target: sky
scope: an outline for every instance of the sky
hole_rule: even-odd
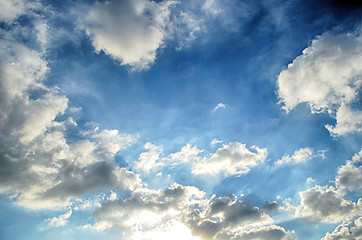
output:
[[[313,240],[362,239],[362,7],[359,1],[319,0],[98,0],[0,0],[0,239],[40,239],[178,240]]]

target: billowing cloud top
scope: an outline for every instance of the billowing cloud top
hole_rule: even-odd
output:
[[[278,78],[279,96],[285,110],[289,111],[296,107],[299,103],[307,103],[313,113],[326,111],[337,119],[337,126],[325,125],[332,135],[342,135],[350,132],[361,131],[361,124],[362,114],[359,110],[352,107],[351,104],[359,100],[358,94],[362,84],[362,68],[360,63],[362,60],[362,39],[360,29],[356,31],[358,32],[342,34],[325,33],[314,40],[310,46],[304,50],[302,55],[297,57],[291,64],[289,64],[287,69],[281,72]]]
[[[94,7],[85,18],[84,26],[88,35],[91,39],[94,47],[97,52],[103,51],[107,54],[118,60],[124,65],[130,65],[136,69],[146,69],[155,61],[157,51],[162,45],[167,34],[166,31],[170,14],[170,7],[176,2],[172,1],[167,1],[159,3],[142,0],[136,0],[116,1],[96,2]]]

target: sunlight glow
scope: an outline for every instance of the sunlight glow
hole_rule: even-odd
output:
[[[201,240],[200,238],[193,236],[190,229],[185,225],[184,224],[177,221],[171,221],[167,223],[164,226],[152,231],[144,232],[139,232],[135,238],[133,239],[140,240],[171,240],[169,239],[176,240]]]

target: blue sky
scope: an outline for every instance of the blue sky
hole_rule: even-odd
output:
[[[362,75],[362,8],[358,1],[246,0],[130,0],[110,1],[1,0],[0,8],[0,239],[111,239],[152,240],[156,239],[219,240],[255,239],[260,240],[361,239],[362,225],[362,116],[361,97]]]

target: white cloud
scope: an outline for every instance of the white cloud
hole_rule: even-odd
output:
[[[49,28],[48,24],[44,21],[39,21],[41,20],[37,21],[34,28],[35,28],[36,34],[36,39],[40,45],[44,47],[48,42],[48,34]]]
[[[209,199],[205,199],[205,193],[197,188],[189,186],[183,186],[179,184],[175,184],[164,190],[155,190],[145,189],[134,192],[130,198],[126,199],[119,198],[119,199],[103,202],[101,207],[96,210],[94,214],[95,220],[94,224],[84,226],[90,228],[101,231],[114,227],[121,228],[124,234],[130,239],[166,239],[171,236],[175,239],[183,239],[187,234],[188,239],[214,239],[218,240],[239,239],[281,239],[287,240],[292,239],[290,233],[283,228],[272,224],[272,219],[264,212],[253,206],[247,201],[238,199],[234,196],[224,197],[219,197],[213,196]],[[176,226],[184,231],[177,236],[171,234],[171,230]]]
[[[362,130],[362,111],[360,111],[349,106],[345,104],[342,104],[338,109],[336,115],[336,124],[335,126],[329,125],[329,124],[325,126],[330,132],[333,136],[338,136],[346,134],[352,132],[361,132]]]
[[[315,179],[311,178],[313,177],[308,177],[306,181],[307,184],[311,184],[315,182]]]
[[[40,135],[44,133],[46,129],[50,127],[55,118],[59,115],[62,115],[68,106],[68,101],[65,97],[55,96],[51,94],[48,94],[43,97],[35,100],[26,101],[25,104],[24,118],[25,120],[21,130],[20,131],[22,135],[20,139],[21,143],[28,143],[33,140]]]
[[[361,163],[362,161],[362,148],[359,153],[355,155],[351,161],[347,161],[347,163],[346,164],[341,166],[338,170],[338,174],[336,178],[336,186],[340,188],[345,188],[351,191],[358,191],[362,190],[362,167],[361,165],[357,167],[356,165]]]
[[[155,170],[161,167],[172,165],[178,165],[178,164],[194,162],[200,159],[199,154],[204,151],[199,149],[195,146],[193,146],[189,143],[182,147],[179,152],[172,153],[166,156],[164,155],[162,147],[154,145],[148,142],[144,147],[144,148],[149,151],[141,153],[138,160],[135,165],[137,169],[141,169],[145,173],[149,173],[153,170]]]
[[[72,210],[69,210],[67,213],[63,214],[58,217],[54,217],[51,219],[47,219],[47,222],[48,220],[50,226],[53,226],[59,228],[57,227],[61,227],[67,225],[68,221],[68,220],[72,214]]]
[[[269,225],[271,226],[267,226],[256,228],[254,228],[250,230],[243,231],[237,234],[237,237],[231,239],[240,240],[291,240],[295,239],[292,233],[288,231],[287,231],[282,227],[275,225]]]
[[[259,163],[264,161],[267,155],[267,149],[254,146],[248,149],[245,144],[237,142],[233,142],[228,144],[224,144],[221,148],[218,148],[214,154],[209,154],[209,156],[205,153],[204,156],[200,156],[204,151],[189,143],[182,147],[180,151],[165,156],[162,147],[154,145],[150,143],[146,143],[144,148],[149,151],[141,153],[138,160],[135,164],[135,167],[141,170],[145,173],[149,173],[162,167],[169,166],[173,166],[181,164],[191,164],[192,167],[191,172],[196,175],[215,175],[222,174],[226,176],[233,175],[240,175],[248,173],[252,167],[256,167]]]
[[[286,155],[282,157],[283,158],[279,160],[275,163],[278,165],[294,163],[295,164],[299,164],[307,161],[313,158],[313,157],[317,157],[313,154],[313,150],[309,148],[300,148],[300,149],[295,151],[292,156]]]
[[[148,173],[152,170],[164,165],[160,158],[161,154],[162,154],[163,150],[161,147],[151,144],[153,143],[147,142],[144,146],[144,148],[149,151],[141,153],[139,157],[138,162],[136,162],[136,168],[141,169],[143,172]]]
[[[184,146],[183,146],[179,152],[174,153],[170,154],[167,160],[167,162],[170,162],[174,164],[190,162],[196,161],[201,158],[198,155],[204,151],[199,149],[195,146],[193,146],[189,143]]]
[[[361,190],[360,181],[361,183],[361,177],[360,167],[355,166],[361,162],[362,156],[362,150],[353,156],[352,160],[341,166],[338,170],[335,182],[336,187],[330,186],[321,186],[317,185],[304,191],[299,192],[300,200],[300,205],[291,209],[295,211],[295,216],[299,217],[311,222],[320,222],[334,223],[350,221],[351,219],[361,217],[362,198],[360,198],[354,202],[345,198],[347,189],[358,192]],[[331,238],[334,236],[327,234],[325,239],[340,239],[338,234],[344,234],[346,230],[344,224],[342,224],[336,228],[335,232],[337,238]],[[306,180],[311,179],[309,183],[314,181],[311,177]],[[344,233],[340,233],[341,230]]]
[[[208,174],[215,175],[222,173],[226,176],[233,175],[239,175],[248,173],[250,170],[250,168],[257,166],[259,163],[264,161],[267,155],[267,149],[254,146],[248,149],[245,144],[237,142],[233,142],[228,144],[224,144],[222,148],[217,149],[215,153],[208,158],[203,158],[193,164],[192,173],[198,175]]]
[[[72,128],[72,132],[81,135],[76,123],[69,115],[64,121],[56,120],[56,117],[67,113],[68,99],[58,94],[56,88],[46,87],[41,83],[48,71],[47,62],[43,59],[41,54],[13,41],[0,41],[0,56],[0,82],[1,99],[0,130],[0,192],[14,195],[13,199],[17,204],[30,209],[43,209],[69,206],[75,198],[99,191],[109,190],[115,187],[128,191],[140,186],[141,182],[138,176],[125,168],[118,167],[114,160],[115,154],[135,142],[135,137],[120,133],[116,130],[91,131],[82,135],[83,139],[76,140],[69,144],[66,135],[68,128]],[[50,221],[56,225],[65,224],[67,215]],[[30,97],[30,91],[40,92]]]
[[[134,192],[133,196],[127,199],[120,199],[104,202],[100,208],[95,211],[95,217],[101,220],[92,225],[87,226],[98,230],[103,230],[112,227],[122,227],[132,240],[132,234],[137,234],[137,232],[145,232],[154,231],[164,224],[172,220],[176,220],[180,219],[181,213],[189,208],[192,202],[203,197],[204,193],[196,188],[189,186],[183,186],[175,183],[174,185],[162,191],[150,190],[144,189],[147,191]]]
[[[98,154],[102,154],[104,156],[109,158],[109,157],[113,158],[117,152],[131,145],[136,142],[136,137],[131,135],[123,134],[121,134],[115,129],[110,130],[106,129],[107,130],[104,130],[99,133],[95,133],[92,137],[93,139],[97,140],[99,149]]]
[[[316,222],[322,221],[323,222],[329,222],[334,223],[351,218],[359,211],[360,207],[357,203],[347,200],[343,198],[344,194],[340,191],[331,186],[327,186],[323,187],[318,185],[305,191],[299,193],[301,200],[300,205],[297,209],[296,214],[297,217],[301,217],[309,221]]]
[[[166,29],[170,13],[170,8],[174,1],[165,1],[160,3],[146,0],[135,0],[117,1],[113,0],[104,2],[96,2],[94,7],[85,18],[84,22],[86,31],[91,40],[97,52],[102,51],[116,59],[120,60],[122,65],[129,65],[136,69],[145,69],[156,60],[156,51],[162,46],[166,33]]]
[[[1,94],[0,98],[2,102],[7,102],[13,101],[15,97],[24,97],[28,90],[32,88],[42,88],[41,83],[48,69],[46,61],[42,58],[40,53],[31,50],[21,44],[19,44],[14,41],[0,41],[0,60],[1,62],[0,69],[2,76],[1,75],[0,90]]]
[[[362,66],[358,63],[362,62],[362,35],[358,33],[335,34],[331,33],[325,33],[314,40],[310,46],[304,50],[302,55],[297,57],[292,63],[288,65],[288,68],[280,73],[278,79],[278,92],[283,108],[287,111],[291,110],[301,103],[308,103],[312,113],[327,111],[330,115],[334,117],[337,111],[337,126],[326,125],[327,129],[334,135],[341,135],[356,131],[360,131],[361,127],[361,120],[359,111],[355,110],[352,111],[350,104],[357,100],[357,96],[362,84]]]
[[[332,233],[327,233],[325,237],[322,238],[322,240],[358,240],[362,239],[362,217],[357,218],[357,219],[346,222],[344,222],[338,226],[336,228]]]
[[[214,145],[224,142],[215,138],[211,141],[211,143],[209,144]]]
[[[218,103],[214,108],[212,111],[214,112],[215,111],[221,108],[226,108],[226,105],[222,103]]]
[[[0,1],[0,20],[9,24],[11,23],[26,11],[26,5],[24,0],[4,0]]]

